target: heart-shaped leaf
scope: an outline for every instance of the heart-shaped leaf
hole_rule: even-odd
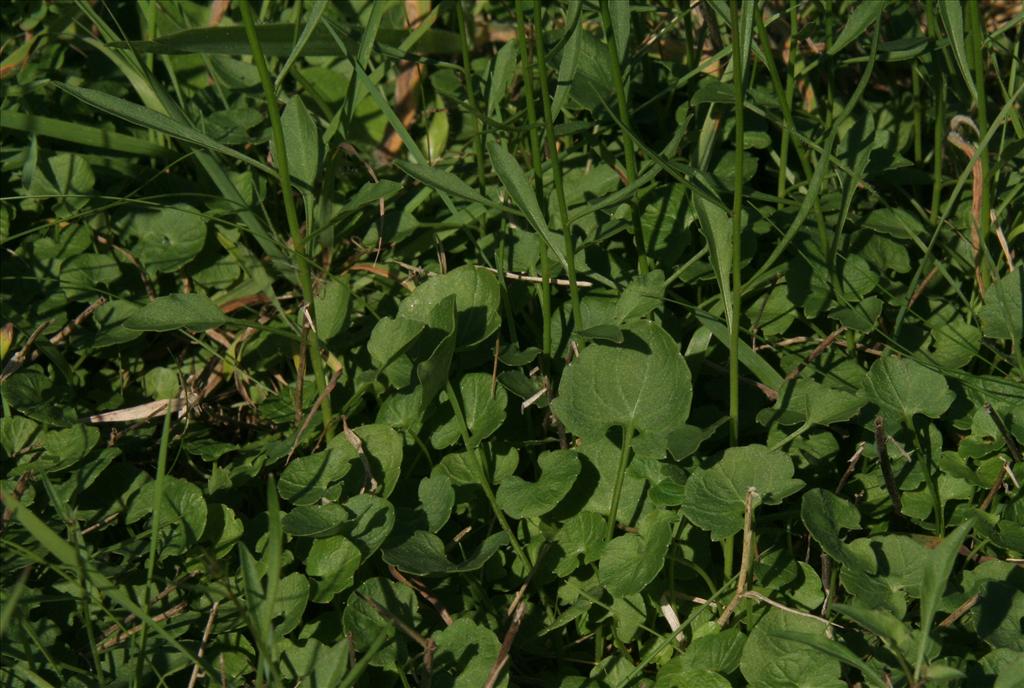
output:
[[[537,460],[542,474],[536,482],[530,482],[517,477],[512,477],[501,483],[496,496],[499,507],[513,518],[523,518],[540,516],[554,508],[571,489],[581,469],[581,464],[576,452],[569,450],[559,450],[542,454]]]
[[[721,540],[742,530],[747,490],[752,487],[756,492],[753,502],[755,507],[761,504],[778,504],[784,498],[796,492],[804,485],[803,481],[793,478],[794,469],[792,460],[783,452],[769,449],[762,444],[727,449],[721,460],[710,468],[695,471],[686,483],[682,511],[695,525],[710,532],[712,540]]]
[[[683,425],[689,414],[692,388],[690,372],[675,341],[658,325],[648,322],[638,322],[625,331],[623,345],[593,344],[584,349],[580,357],[565,370],[560,383],[558,396],[552,403],[553,410],[569,431],[583,438],[602,438],[611,426],[629,427],[637,432],[666,437],[673,428]]]
[[[872,366],[865,379],[865,391],[869,399],[885,411],[901,419],[910,419],[918,413],[937,419],[953,404],[954,396],[943,375],[924,366],[911,359],[886,356],[877,360]]]

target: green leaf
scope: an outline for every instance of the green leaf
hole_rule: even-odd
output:
[[[583,438],[602,438],[611,426],[630,427],[636,432],[664,437],[675,427],[683,424],[689,415],[692,390],[690,373],[675,341],[658,325],[647,322],[638,322],[625,331],[625,342],[619,346],[596,343],[586,347],[578,359],[567,367],[560,382],[558,396],[552,403],[552,408],[569,431]]]
[[[538,459],[541,474],[537,481],[530,482],[514,476],[502,482],[497,492],[497,504],[501,509],[514,518],[538,517],[555,508],[571,489],[582,467],[578,455],[573,450],[559,450],[542,453]]]
[[[436,646],[430,684],[434,688],[474,688],[487,685],[504,688],[509,684],[508,672],[503,672],[500,679],[492,684],[488,684],[488,677],[501,651],[501,645],[493,631],[472,621],[468,618],[458,618],[450,625],[431,637]]]
[[[820,634],[782,630],[777,632],[777,637],[784,641],[803,644],[823,654],[834,658],[844,663],[859,669],[870,685],[881,687],[889,686],[892,682],[887,682],[871,665],[845,646]]]
[[[7,416],[0,419],[0,445],[10,458],[25,447],[38,427],[37,422],[22,416]]]
[[[334,536],[315,540],[306,559],[305,564],[307,575],[321,579],[316,582],[316,591],[312,601],[321,603],[329,600],[336,594],[353,585],[356,572],[362,560],[359,550],[344,536]]]
[[[132,330],[164,332],[180,329],[204,330],[217,327],[226,323],[227,319],[219,307],[205,295],[194,293],[192,294],[176,294],[160,297],[148,303],[125,320],[124,327]]]
[[[574,0],[570,16],[575,16],[576,21],[567,21],[566,26],[567,30],[571,32],[563,47],[558,69],[556,85],[551,108],[551,117],[555,121],[567,102],[578,68],[582,42],[582,34],[585,33],[579,22],[579,13],[582,3],[578,0]]]
[[[804,688],[841,688],[847,684],[840,680],[841,667],[839,662],[819,648],[810,648],[806,643],[784,637],[787,632],[818,636],[824,638],[825,624],[816,620],[792,614],[773,608],[755,625],[743,650],[740,666],[741,672],[751,687],[762,688],[789,686]]]
[[[865,402],[862,398],[844,391],[832,388],[807,379],[796,379],[779,390],[779,396],[773,408],[772,420],[783,424],[804,423],[822,425],[848,420],[857,414]]]
[[[667,511],[651,511],[638,522],[638,534],[628,533],[614,538],[608,542],[600,558],[598,576],[605,587],[615,598],[640,592],[656,577],[663,567],[677,517]]]
[[[491,393],[492,379],[491,375],[486,373],[470,373],[463,376],[459,383],[459,393],[466,422],[470,432],[470,449],[477,446],[501,427],[505,419],[508,400],[506,390],[500,385],[495,386],[493,398]],[[449,418],[433,432],[430,439],[433,447],[437,449],[443,449],[451,446],[461,439],[460,427],[452,413]]]
[[[0,120],[0,128],[33,133],[42,136],[79,145],[93,147],[106,151],[148,156],[164,159],[174,156],[174,151],[144,139],[70,121],[5,109]]]
[[[419,510],[424,514],[429,532],[436,533],[448,520],[455,503],[455,492],[453,488],[451,479],[445,474],[438,472],[421,480],[417,492],[419,499]]]
[[[685,652],[666,663],[658,675],[657,688],[662,685],[662,670],[669,676],[705,670],[723,674],[730,674],[739,667],[743,647],[748,637],[738,628],[728,628],[696,637],[689,644]],[[687,683],[669,682],[667,686],[686,688]]]
[[[342,332],[348,320],[351,297],[351,289],[347,280],[339,280],[331,279],[326,282],[321,293],[314,298],[317,332],[319,338],[323,341],[329,340]]]
[[[342,479],[351,469],[357,456],[356,450],[342,437],[336,437],[325,450],[311,455],[298,458],[289,463],[281,474],[278,484],[280,497],[298,506],[317,504],[325,494],[331,484]]]
[[[709,201],[695,193],[692,198],[697,215],[700,229],[708,245],[711,263],[726,312],[726,324],[730,323],[732,318],[731,279],[732,230],[732,223],[728,212],[718,204]]]
[[[480,569],[507,541],[507,536],[503,533],[496,533],[487,537],[474,553],[459,563],[453,563],[447,558],[443,541],[432,533],[424,531],[416,531],[391,548],[384,550],[382,555],[385,562],[395,566],[401,571],[415,575],[437,575],[465,573]]]
[[[747,490],[752,487],[757,491],[752,501],[755,508],[761,504],[778,504],[786,497],[798,491],[805,483],[793,478],[794,469],[792,460],[783,452],[769,449],[762,444],[727,449],[721,460],[708,469],[697,469],[686,483],[681,509],[688,519],[703,530],[709,531],[713,540],[720,540],[742,530]]]
[[[500,204],[484,196],[464,182],[457,176],[440,168],[396,159],[394,164],[407,174],[430,188],[437,189],[472,203],[477,203],[488,208],[504,209]]]
[[[732,684],[720,674],[704,669],[691,669],[673,670],[667,671],[664,666],[659,672],[654,688],[730,688]]]
[[[964,35],[963,14],[963,6],[960,0],[939,0],[938,9],[951,44],[955,58],[971,97],[976,101],[977,95],[974,79],[968,59]]]
[[[920,628],[922,628],[914,664],[915,668],[915,677],[919,676],[924,664],[933,622],[946,589],[961,546],[974,527],[974,519],[970,518],[945,537],[941,543],[933,550],[925,562],[921,590]]]
[[[188,204],[178,203],[162,207],[154,212],[140,212],[132,214],[130,233],[138,239],[133,248],[136,255],[146,268],[157,272],[170,273],[178,271],[202,251],[207,235],[206,221],[200,212]]]
[[[494,170],[517,207],[523,212],[527,219],[563,267],[567,269],[566,257],[554,239],[539,205],[533,188],[516,160],[504,145],[491,139],[488,143],[488,149]]]
[[[199,131],[189,124],[174,119],[164,114],[97,90],[59,83],[55,85],[90,106],[146,129],[153,129],[196,146],[231,157],[276,177],[276,171],[268,165],[236,151],[230,147],[222,144]]]
[[[801,518],[811,535],[828,555],[839,562],[858,569],[871,569],[874,563],[859,552],[851,549],[843,539],[840,531],[844,529],[856,529],[860,527],[860,514],[854,505],[831,492],[815,487],[803,494],[801,502]]]
[[[878,359],[872,366],[865,379],[864,386],[868,398],[886,412],[907,420],[919,413],[932,418],[939,418],[951,405],[955,396],[949,388],[944,376],[908,358],[900,358],[890,355]]]
[[[1015,270],[994,282],[986,292],[983,305],[978,312],[982,326],[982,331],[985,336],[1000,339],[1010,339],[1019,348],[1024,340],[1024,282],[1021,278],[1022,270]]]
[[[881,0],[863,0],[855,6],[846,24],[827,51],[828,55],[835,55],[860,36],[879,19],[886,4]]]
[[[312,187],[320,167],[323,155],[321,138],[316,124],[306,108],[301,97],[295,95],[288,103],[281,117],[290,177]]]
[[[636,278],[627,285],[615,306],[615,315],[617,323],[623,323],[636,318],[644,318],[660,306],[664,297],[665,286],[665,275],[659,268]]]
[[[74,256],[62,264],[60,274],[60,285],[69,299],[91,296],[96,293],[98,285],[109,286],[121,277],[121,267],[113,254],[84,253]]]
[[[349,516],[341,505],[333,504],[298,506],[283,516],[282,521],[282,527],[285,532],[298,537],[325,537],[338,533]]]
[[[346,521],[342,525],[342,532],[359,550],[365,562],[384,542],[393,529],[395,522],[395,510],[393,505],[385,499],[369,493],[362,493],[348,499],[345,503]]]
[[[206,525],[208,511],[206,502],[200,489],[188,481],[170,476],[165,476],[162,488],[163,502],[160,511],[160,529],[174,525],[171,537],[165,540],[163,544],[165,554],[180,554],[200,540]],[[132,500],[125,516],[125,522],[129,524],[135,523],[153,512],[155,480],[146,483]]]
[[[396,632],[393,619],[402,619],[404,623],[419,625],[419,606],[415,592],[412,588],[384,578],[371,578],[362,582],[349,597],[342,613],[342,628],[351,638],[352,645],[358,652],[366,652],[373,640],[381,633],[385,633],[391,640],[370,662],[375,666],[395,667],[397,661],[404,661],[408,654],[405,635]],[[379,611],[382,607],[387,615]]]
[[[487,114],[492,117],[498,114],[507,96],[508,88],[514,77],[518,54],[516,41],[507,41],[497,52],[491,66],[490,77],[488,85],[488,91]]]
[[[113,43],[111,47],[132,48],[140,52],[150,52],[160,54],[211,54],[250,55],[251,51],[243,26],[218,26],[214,27],[190,29],[161,35],[151,41],[132,41]],[[262,50],[267,57],[289,57],[295,49],[298,36],[294,22],[259,24],[255,29]],[[453,46],[458,46],[459,36],[449,31],[427,28],[415,44],[417,52],[449,54]],[[302,56],[337,56],[338,46],[325,26],[317,26],[306,40],[305,45],[298,53]],[[397,47],[408,37],[409,31],[397,28],[381,28],[378,32],[378,50],[381,45]],[[338,28],[343,30],[346,37],[355,38],[366,29],[358,24],[338,24]]]
[[[454,296],[457,323],[456,348],[462,350],[475,345],[489,338],[499,327],[501,320],[499,312],[500,296],[498,281],[494,274],[470,265],[465,265],[443,275],[434,276],[417,287],[415,291],[400,304],[398,316],[432,326],[437,316],[432,313],[433,308],[447,297]]]
[[[913,641],[912,630],[889,611],[884,609],[867,608],[833,602],[832,609],[856,622],[872,633],[892,644],[905,658],[909,655]]]
[[[612,2],[608,3],[608,8],[616,50],[617,57],[620,64],[625,62],[628,48],[630,29],[630,4],[627,0],[626,2]]]

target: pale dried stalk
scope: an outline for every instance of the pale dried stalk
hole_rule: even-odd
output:
[[[732,599],[718,620],[718,626],[723,627],[727,624],[746,591],[750,570],[752,550],[752,537],[753,501],[757,493],[755,487],[748,487],[745,497],[745,505],[742,548],[741,563],[736,592]]]
[[[212,606],[197,653],[197,658],[200,659],[204,656],[205,650],[219,607],[219,601],[215,601]],[[200,676],[200,665],[198,660],[193,669],[187,688],[194,688],[197,681]]]

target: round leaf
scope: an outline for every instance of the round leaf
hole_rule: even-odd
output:
[[[695,525],[710,532],[712,539],[719,540],[742,530],[747,490],[752,487],[757,491],[752,505],[780,503],[782,499],[796,492],[804,485],[803,481],[793,479],[793,461],[783,452],[769,449],[762,444],[726,449],[722,459],[709,469],[695,471],[686,484],[684,492],[683,512]]]
[[[171,331],[184,328],[196,330],[205,330],[223,325],[228,320],[219,307],[205,295],[193,293],[194,294],[175,294],[158,298],[150,302],[127,318],[124,322],[124,327],[132,330],[151,331]]]
[[[552,403],[555,412],[569,431],[583,438],[602,438],[611,426],[631,427],[638,432],[665,436],[675,427],[682,425],[689,415],[692,387],[690,372],[675,341],[658,325],[640,321],[625,331],[622,345],[594,344],[587,347],[576,361],[567,368],[562,377],[558,397]]]
[[[865,390],[869,399],[885,411],[904,419],[909,419],[914,415],[920,413],[932,418],[939,418],[951,405],[955,396],[949,388],[944,376],[910,359],[887,356],[875,361],[865,379]]]

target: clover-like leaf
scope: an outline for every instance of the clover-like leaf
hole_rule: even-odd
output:
[[[416,531],[396,545],[383,551],[384,562],[396,566],[399,570],[415,575],[434,575],[464,573],[480,569],[507,541],[507,536],[503,533],[495,533],[486,538],[474,553],[459,563],[453,563],[447,558],[443,541],[432,533],[424,531]]]
[[[762,444],[727,449],[722,459],[710,468],[695,471],[685,485],[682,512],[697,526],[710,532],[712,540],[720,540],[742,529],[747,489],[752,487],[756,492],[753,505],[780,503],[782,499],[796,492],[804,485],[803,481],[793,478],[794,468],[792,460],[783,452],[769,449]]]
[[[861,570],[872,567],[874,562],[864,556],[860,550],[852,549],[844,540],[841,533],[842,529],[857,529],[860,525],[860,514],[854,505],[830,492],[819,488],[815,488],[803,494],[801,502],[801,517],[810,534],[830,557],[853,568]]]
[[[676,517],[667,511],[652,511],[643,517],[638,524],[638,534],[628,533],[617,537],[608,542],[601,556],[599,566],[599,578],[607,590],[614,596],[618,597],[641,592],[657,575],[664,565]]]
[[[497,681],[488,683],[488,678],[501,650],[501,644],[492,630],[476,623],[468,618],[462,617],[457,619],[449,626],[434,635],[432,639],[436,646],[431,684],[434,688],[467,688],[489,685],[502,688],[508,685],[508,673],[504,672]]]
[[[1017,270],[1004,276],[992,284],[985,293],[984,304],[979,311],[984,336],[1000,339],[1011,339],[1019,348],[1024,337],[1024,282],[1021,277],[1022,270]]]
[[[570,432],[584,438],[602,438],[611,426],[630,427],[640,433],[665,436],[675,427],[682,425],[689,415],[692,387],[690,372],[675,341],[657,324],[640,321],[624,331],[625,339],[622,345],[592,344],[564,372],[560,383],[558,398],[551,402],[556,414]]]
[[[156,272],[175,272],[200,253],[205,243],[207,231],[206,222],[203,216],[198,210],[187,204],[178,203],[155,210],[133,214],[130,232],[138,238],[133,251],[145,267]]]
[[[841,688],[847,684],[840,680],[841,667],[839,661],[821,651],[794,640],[783,639],[779,634],[788,632],[824,634],[825,625],[814,619],[792,614],[773,608],[755,625],[743,649],[740,668],[749,685],[764,688],[788,686],[831,688]]]
[[[495,386],[493,397],[491,393],[492,375],[484,373],[470,373],[463,376],[459,383],[459,394],[466,423],[469,430],[471,447],[476,446],[500,428],[505,419],[507,403],[507,393],[501,385]],[[460,440],[460,428],[453,414],[431,434],[431,444],[439,450],[448,447]]]
[[[164,332],[185,328],[196,330],[205,330],[222,325],[228,320],[219,307],[205,295],[194,293],[192,294],[174,294],[157,298],[129,316],[122,324],[128,329],[132,330]]]
[[[500,294],[498,282],[494,274],[467,264],[446,274],[432,277],[422,284],[400,304],[398,316],[432,325],[431,312],[435,306],[448,296],[454,296],[457,325],[456,348],[461,351],[485,340],[495,332],[500,324],[499,306]]]
[[[773,410],[779,414],[778,422],[783,424],[804,423],[811,425],[825,425],[847,420],[856,415],[865,403],[864,399],[848,392],[826,386],[811,380],[797,379],[779,391],[779,396]]]
[[[908,420],[918,413],[934,418],[940,417],[951,405],[955,396],[949,388],[944,376],[910,359],[886,356],[877,360],[872,366],[865,379],[865,390],[869,399],[885,411],[899,418]]]
[[[543,453],[537,460],[542,474],[536,482],[530,482],[514,476],[501,483],[496,496],[499,507],[513,518],[524,518],[540,516],[554,508],[565,496],[572,487],[581,469],[581,464],[576,452],[568,449]]]

